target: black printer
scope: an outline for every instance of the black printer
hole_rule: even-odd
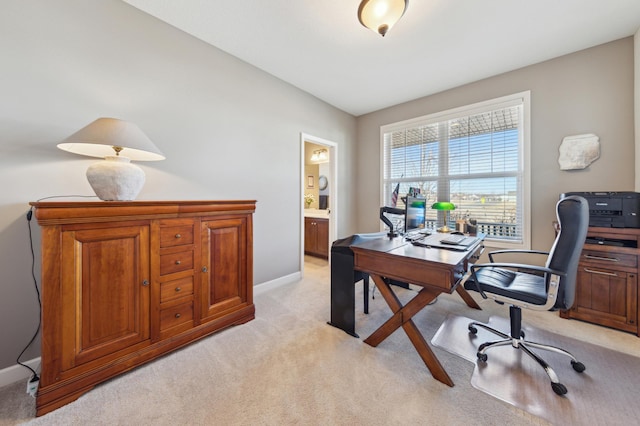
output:
[[[582,196],[588,201],[590,214],[589,226],[598,227],[625,228],[640,228],[640,193],[634,192],[570,192],[561,194],[561,198],[572,195]]]

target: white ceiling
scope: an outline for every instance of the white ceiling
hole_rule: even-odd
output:
[[[405,14],[384,38],[361,26],[356,15],[360,0],[122,0],[347,112],[357,116],[573,52],[632,35],[640,28],[640,0],[411,0]]]

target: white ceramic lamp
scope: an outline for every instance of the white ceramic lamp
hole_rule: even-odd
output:
[[[74,153],[88,156],[104,158],[104,161],[93,164],[87,169],[87,178],[95,193],[101,200],[110,201],[129,201],[135,199],[144,185],[145,179],[144,171],[129,161],[158,161],[166,158],[153,143],[135,124],[122,120],[111,118],[99,118],[70,136],[56,146],[60,149]]]

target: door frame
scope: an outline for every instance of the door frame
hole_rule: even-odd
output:
[[[329,254],[331,243],[337,239],[338,199],[338,143],[308,134],[300,132],[300,174],[299,178],[300,192],[299,204],[300,208],[300,262],[299,269],[302,277],[304,273],[304,192],[305,188],[304,183],[306,178],[305,173],[305,142],[308,142],[327,147],[329,151],[329,167],[331,174],[329,181],[329,187],[331,190],[329,221]],[[329,261],[331,256],[329,255]]]

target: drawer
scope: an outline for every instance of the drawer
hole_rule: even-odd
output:
[[[629,267],[633,268],[637,266],[637,256],[630,254],[624,254],[612,252],[604,252],[585,249],[582,253],[580,261],[587,264],[596,265],[608,268],[615,268],[616,266]]]
[[[189,250],[185,251],[181,251],[173,253],[162,254],[160,257],[160,275],[165,275],[181,271],[193,269],[194,261],[194,254],[193,250]]]
[[[160,330],[163,331],[181,324],[193,322],[193,302],[191,302],[160,310]]]
[[[187,296],[193,296],[193,277],[186,277],[184,278],[165,282],[161,284],[161,290],[160,303],[163,303]]]
[[[194,223],[186,225],[160,227],[160,247],[169,247],[192,244],[194,240]]]

